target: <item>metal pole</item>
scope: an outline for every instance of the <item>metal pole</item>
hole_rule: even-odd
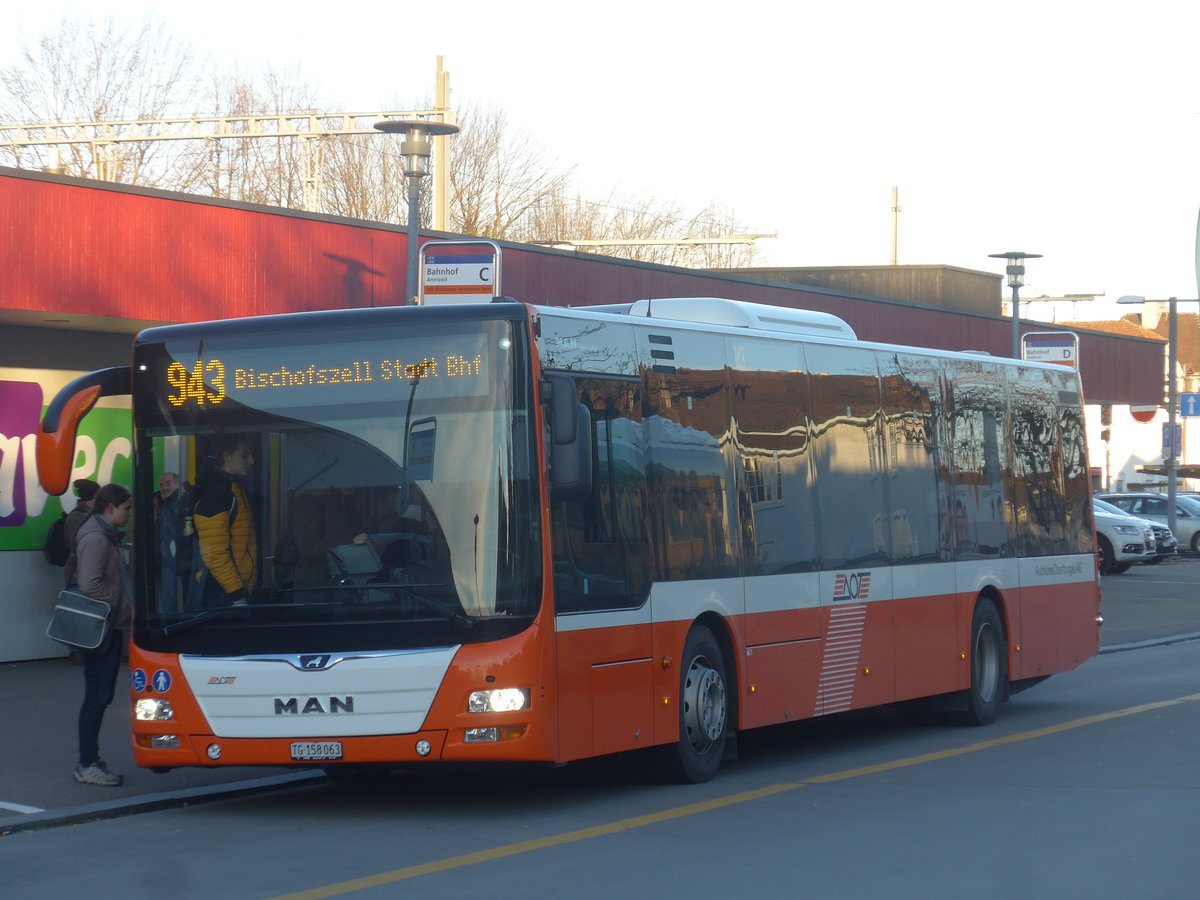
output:
[[[1012,355],[1014,359],[1021,359],[1020,346],[1019,303],[1019,287],[1015,282],[1012,286]]]
[[[1176,376],[1177,358],[1177,330],[1176,297],[1170,297],[1169,301],[1168,362],[1168,444],[1166,450],[1166,469],[1168,480],[1168,526],[1175,535],[1177,524],[1176,506],[1177,490],[1176,480],[1177,464],[1175,446],[1178,400],[1178,385]]]
[[[433,171],[431,189],[431,228],[436,231],[446,231],[448,218],[450,161],[448,140],[444,137],[433,137]],[[453,123],[454,117],[450,110],[449,73],[443,70],[444,56],[436,56],[437,69],[435,79],[435,108],[444,111],[442,122]]]
[[[891,244],[890,263],[894,266],[898,264],[898,214],[901,210],[898,200],[898,186],[892,186],[891,225]]]
[[[420,174],[406,174],[408,185],[407,255],[406,274],[406,293],[404,304],[409,305],[415,304],[418,293],[419,219],[420,195]]]

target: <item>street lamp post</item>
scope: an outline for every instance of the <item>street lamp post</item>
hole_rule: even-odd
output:
[[[405,305],[417,302],[418,284],[420,179],[429,175],[429,163],[432,152],[431,137],[454,134],[460,130],[457,126],[441,123],[413,120],[388,119],[375,123],[374,127],[382,132],[403,134],[406,138],[401,145],[403,172],[407,183],[408,195],[406,285]]]
[[[1041,254],[1028,253],[1023,251],[1010,251],[1003,253],[989,254],[989,258],[1001,258],[1009,260],[1006,269],[1009,286],[1012,290],[1012,355],[1014,359],[1020,359],[1019,291],[1024,282],[1025,267],[1024,263],[1026,258],[1041,258]]]
[[[1177,519],[1176,509],[1177,487],[1176,481],[1177,459],[1175,451],[1175,440],[1177,428],[1178,395],[1177,364],[1178,347],[1177,334],[1177,308],[1178,298],[1172,296],[1167,300],[1168,306],[1168,377],[1167,382],[1168,436],[1164,444],[1164,462],[1168,483],[1168,526],[1174,535],[1176,531]],[[1144,304],[1151,301],[1142,296],[1127,295],[1119,298],[1117,302],[1123,304]],[[1200,302],[1200,300],[1185,300],[1181,302]]]

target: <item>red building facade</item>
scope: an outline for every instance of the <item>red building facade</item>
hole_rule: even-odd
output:
[[[94,317],[124,320],[132,333],[139,323],[192,321],[320,309],[394,305],[404,301],[406,236],[402,227],[0,168],[0,203],[5,227],[0,232],[0,258],[6,278],[0,297],[0,322],[114,331]],[[584,305],[676,296],[715,296],[830,312],[848,321],[860,338],[946,349],[969,349],[1007,356],[1011,347],[1011,321],[1005,318],[733,275],[675,268],[517,244],[503,244],[503,292],[520,300],[551,305]],[[1117,335],[1081,332],[1081,370],[1089,402],[1149,404],[1161,402],[1162,344]],[[1024,330],[1045,331],[1044,323],[1028,322]],[[422,239],[458,237],[424,232]]]

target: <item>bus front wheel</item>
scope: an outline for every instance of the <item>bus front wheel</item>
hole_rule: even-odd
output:
[[[726,691],[726,670],[720,645],[711,631],[706,626],[696,626],[690,632],[685,643],[677,706],[679,711],[679,738],[675,744],[662,748],[663,775],[670,780],[683,783],[698,783],[710,780],[720,767],[729,730],[729,702]]]
[[[1000,707],[1007,695],[1007,644],[1002,620],[994,602],[986,597],[977,601],[972,622],[970,659],[971,673],[971,685],[967,692],[967,708],[962,717],[966,725],[988,725],[996,720]]]

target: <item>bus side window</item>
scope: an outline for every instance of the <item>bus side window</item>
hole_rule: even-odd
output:
[[[554,502],[554,576],[558,612],[632,607],[641,604],[647,595],[651,567],[643,520],[645,512],[645,482],[637,384],[586,380],[580,384],[580,399],[591,412],[591,439],[593,443],[593,486],[588,496]]]

